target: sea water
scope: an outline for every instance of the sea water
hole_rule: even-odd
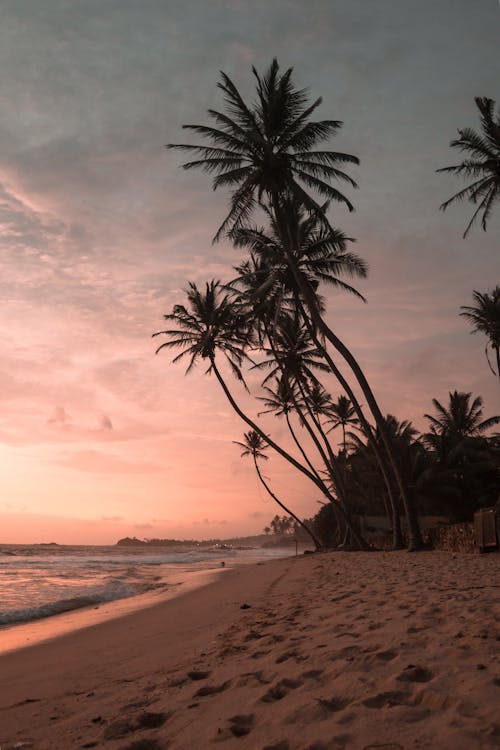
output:
[[[0,545],[0,629],[20,623],[24,623],[80,608],[129,597],[155,590],[168,590],[171,570],[192,571],[221,567],[222,563],[232,565],[291,554],[291,550],[275,549],[245,549],[194,547],[133,547],[119,546],[107,547],[51,545]]]

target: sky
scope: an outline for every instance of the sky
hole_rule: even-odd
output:
[[[336,207],[332,222],[357,239],[356,250],[369,264],[370,276],[358,286],[368,304],[337,293],[327,296],[329,321],[358,357],[383,409],[424,429],[423,415],[455,389],[483,395],[486,416],[500,412],[498,382],[487,369],[483,341],[458,314],[461,305],[472,304],[472,290],[489,291],[499,282],[500,209],[484,234],[479,227],[461,239],[472,208],[466,203],[440,212],[437,207],[461,186],[454,178],[434,171],[460,159],[448,146],[458,127],[479,126],[473,96],[488,96],[500,103],[500,3],[496,0],[275,0],[2,0],[0,7],[0,234],[1,344],[0,381],[0,542],[114,543],[120,536],[206,538],[260,532],[278,510],[260,488],[251,464],[231,441],[240,440],[245,427],[231,410],[217,384],[201,367],[186,376],[166,352],[156,356],[152,333],[162,328],[162,315],[183,299],[187,282],[229,277],[241,255],[225,241],[213,246],[211,240],[225,214],[228,194],[213,192],[207,175],[180,170],[181,156],[163,148],[167,142],[186,141],[182,123],[207,123],[206,110],[222,106],[216,85],[220,69],[228,73],[246,97],[252,98],[252,65],[263,71],[275,55],[283,68],[293,66],[296,83],[323,97],[320,116],[344,121],[333,147],[358,155],[362,163],[350,172],[360,186],[349,194],[357,209],[352,215]],[[298,513],[307,517],[319,509],[317,491],[278,458],[270,458],[263,470],[278,495]],[[288,446],[283,423],[270,417],[265,429]],[[235,382],[230,384],[245,406],[257,410]]]

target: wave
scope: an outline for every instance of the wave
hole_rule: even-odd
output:
[[[166,584],[153,584],[134,587],[120,580],[115,579],[106,583],[102,586],[91,589],[81,595],[50,602],[39,606],[5,611],[0,611],[0,625],[9,625],[29,622],[85,607],[125,598],[157,588],[166,588]]]
[[[104,566],[110,568],[126,565],[143,566],[151,566],[169,564],[188,564],[206,561],[221,557],[232,557],[237,556],[237,551],[230,549],[211,549],[200,551],[196,550],[162,553],[155,553],[99,555],[90,555],[28,556],[24,554],[9,555],[1,559],[0,563],[4,569],[23,566],[24,567],[64,568],[68,569],[79,568],[95,568],[100,569]]]

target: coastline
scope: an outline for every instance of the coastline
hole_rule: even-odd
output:
[[[29,647],[108,620],[116,619],[140,610],[147,609],[212,582],[232,568],[266,561],[270,559],[266,554],[259,555],[258,548],[251,557],[217,557],[187,566],[183,562],[166,564],[160,566],[162,586],[145,592],[98,603],[86,604],[57,613],[24,622],[16,622],[0,626],[0,655],[22,648]],[[274,559],[279,559],[291,556],[286,548],[279,548]]]
[[[0,657],[4,654],[24,648],[31,647],[110,620],[114,620],[139,611],[146,610],[188,592],[208,584],[224,573],[225,569],[220,567],[199,570],[181,571],[172,570],[167,581],[168,589],[160,591],[152,591],[97,604],[81,607],[28,622],[13,624],[0,629]]]
[[[228,748],[297,750],[378,747],[395,750],[412,746],[421,749],[489,750],[498,747],[500,728],[497,709],[500,686],[500,610],[498,595],[499,556],[426,552],[415,555],[404,553],[330,553],[286,558],[228,569],[213,582],[149,607],[0,656],[0,744],[3,750],[21,747],[48,750],[104,746],[110,750],[185,750],[208,747],[214,742]]]

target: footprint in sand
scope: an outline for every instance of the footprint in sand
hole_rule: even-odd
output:
[[[350,700],[342,698],[334,697],[329,699],[325,699],[321,698],[317,699],[317,703],[324,713],[335,713],[341,711],[349,705]]]
[[[398,654],[397,653],[396,651],[390,650],[383,650],[385,651],[380,651],[375,654],[375,656],[379,659],[383,661],[390,661],[396,658]]]
[[[248,715],[237,715],[229,719],[230,726],[229,729],[233,736],[240,737],[247,735],[250,733],[255,723],[255,714],[250,714]]]
[[[155,739],[140,739],[129,744],[119,749],[122,750],[167,750],[170,746],[170,742],[161,742]]]
[[[201,688],[195,693],[193,697],[203,697],[218,694],[226,690],[231,684],[231,680],[228,680],[223,683],[219,685],[205,686]]]
[[[385,707],[390,707],[398,705],[404,705],[408,699],[408,695],[406,693],[398,691],[385,691],[362,701],[363,705],[369,708],[379,709]]]
[[[252,659],[257,659],[267,655],[270,653],[270,650],[259,650],[250,655]]]
[[[316,680],[320,678],[320,676],[324,673],[324,669],[312,669],[314,670],[309,670],[302,673],[301,677],[307,679],[312,679]]]
[[[147,728],[157,728],[163,725],[172,715],[172,713],[160,712],[144,712],[133,718],[117,720],[109,725],[105,730],[103,735],[105,740],[119,739],[133,732]]]
[[[272,634],[270,637],[271,641],[275,643],[282,642],[285,640],[285,636],[278,634]]]
[[[268,703],[278,701],[285,697],[289,691],[300,687],[303,683],[299,680],[284,678],[271,688],[262,696],[261,700]]]
[[[241,687],[249,685],[265,685],[271,683],[271,678],[266,678],[262,669],[258,671],[241,674],[236,686]]]
[[[198,681],[203,680],[209,677],[211,673],[208,671],[198,671],[194,670],[187,673],[187,677],[191,680],[194,681]]]
[[[247,642],[253,640],[257,640],[262,638],[264,636],[258,632],[254,630],[252,630],[245,636],[244,641]]]
[[[317,699],[312,703],[308,703],[303,706],[296,709],[286,718],[286,722],[290,724],[314,724],[321,721],[331,720],[333,714],[343,711],[350,703],[349,699],[333,697],[328,699],[322,698]]]
[[[400,681],[414,682],[423,683],[429,682],[433,677],[433,673],[429,670],[423,667],[417,666],[410,664],[404,670],[396,679]]]
[[[287,651],[282,654],[278,657],[276,658],[275,663],[278,664],[284,663],[286,661],[292,658],[298,659],[298,652],[296,651]]]

